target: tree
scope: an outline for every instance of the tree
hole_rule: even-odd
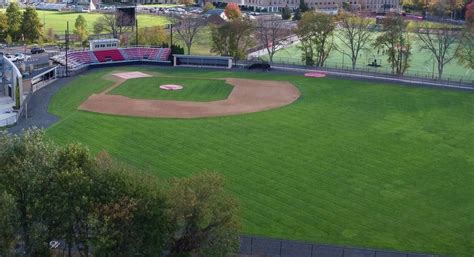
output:
[[[11,36],[8,34],[5,39],[5,41],[8,45],[12,44],[13,41]]]
[[[308,5],[306,4],[304,0],[300,0],[299,3],[299,7],[298,9],[303,13],[308,11],[309,9]]]
[[[291,17],[292,13],[291,9],[287,6],[283,8],[282,11],[282,19],[285,20],[289,20]]]
[[[90,229],[95,232],[91,240],[96,256],[121,256],[125,257],[132,256],[160,256],[167,244],[171,227],[170,219],[165,213],[165,206],[166,196],[161,190],[156,178],[115,162],[107,153],[101,152],[95,160],[97,172],[93,182],[97,184],[94,188],[94,194],[97,200],[89,219]]]
[[[450,14],[452,18],[456,18],[456,13],[457,13],[461,10],[464,5],[464,0],[430,0],[428,4],[428,8],[433,14],[437,16],[444,17]]]
[[[438,79],[441,79],[443,72],[445,64],[449,63],[455,58],[457,53],[460,46],[459,41],[461,34],[459,31],[455,30],[448,24],[441,24],[434,28],[428,23],[422,23],[418,29],[416,34],[418,39],[421,43],[420,47],[422,51],[425,51],[433,56],[434,61],[436,61],[438,73]]]
[[[81,43],[81,44],[83,47],[87,46],[88,34],[87,26],[87,22],[83,15],[78,15],[75,21],[74,28],[75,26],[74,33],[77,37]]]
[[[234,58],[234,60],[239,60],[245,58],[246,52],[254,43],[252,39],[251,35],[254,29],[251,21],[247,19],[236,19],[226,23],[221,26],[217,27],[213,27],[211,33],[212,40],[212,44],[211,51],[219,54],[225,56],[230,56]]]
[[[131,27],[127,26],[123,26],[120,24],[125,24],[129,23],[129,16],[121,13],[112,12],[114,13],[104,13],[94,22],[93,26],[95,34],[100,34],[104,32],[112,34],[113,37],[119,39],[122,35],[122,33],[129,31]]]
[[[13,251],[12,251],[15,240],[15,230],[18,226],[16,215],[15,206],[15,201],[14,197],[9,194],[5,192],[0,192],[0,256],[13,257],[14,255]]]
[[[12,1],[6,10],[6,14],[8,23],[8,33],[14,42],[21,40],[21,34],[22,14],[19,6],[18,3]]]
[[[46,176],[52,167],[51,162],[54,158],[54,148],[50,143],[44,140],[44,133],[40,131],[26,131],[20,136],[1,135],[0,140],[0,187],[14,199],[16,216],[18,220],[18,227],[14,227],[19,234],[19,238],[24,246],[25,257],[42,255],[38,253],[46,251],[44,243],[46,241],[46,234],[41,225],[41,214],[44,210],[40,204],[40,200],[44,192],[42,185]]]
[[[294,21],[298,21],[302,19],[302,13],[300,9],[296,9],[293,16],[292,20]]]
[[[224,12],[228,19],[232,20],[237,19],[241,17],[241,12],[239,6],[235,3],[228,3],[224,10]]]
[[[298,22],[297,27],[295,32],[301,43],[300,49],[302,50],[302,60],[307,65],[314,65],[322,67],[329,55],[334,45],[333,40],[333,35],[335,28],[335,24],[331,16],[321,13],[307,12],[303,14],[302,19]]]
[[[211,3],[213,2],[206,2],[206,3],[203,8],[203,13],[206,13],[207,11],[215,9],[215,6]]]
[[[459,48],[457,53],[456,54],[457,58],[460,63],[465,65],[465,67],[469,68],[474,69],[474,27],[466,27],[465,31],[464,31],[461,39],[460,48]]]
[[[391,64],[392,68],[392,74],[403,75],[409,66],[409,61],[411,54],[411,46],[408,33],[406,29],[407,28],[407,24],[402,17],[392,15],[386,17],[383,22],[383,28],[381,33],[376,39],[374,45],[376,48],[384,50],[388,56],[387,61]]]
[[[7,35],[8,35],[8,27],[9,29],[8,22],[8,18],[5,13],[1,12],[0,13],[0,40],[1,38],[3,42],[5,40]]]
[[[48,28],[48,29],[45,36],[44,36],[47,41],[47,42],[51,42],[51,43],[56,41],[56,35],[53,28]]]
[[[50,237],[64,239],[68,247],[68,256],[72,256],[72,247],[75,245],[82,245],[85,250],[86,257],[89,251],[88,236],[89,232],[87,224],[87,220],[95,199],[91,197],[94,184],[93,179],[95,177],[94,162],[88,151],[84,146],[77,144],[71,144],[60,148],[56,147],[55,157],[52,161],[52,169],[46,176],[43,191],[45,192],[40,199],[45,211],[42,214],[44,223],[49,229]]]
[[[361,51],[366,50],[371,43],[372,39],[372,32],[367,29],[371,20],[356,16],[352,14],[343,13],[340,16],[339,26],[340,24],[340,30],[335,34],[337,38],[339,38],[342,45],[338,50],[349,57],[352,63],[352,69],[355,69],[356,67],[358,57]],[[345,50],[349,50],[347,54]]]
[[[24,40],[29,43],[35,42],[39,40],[41,38],[42,34],[42,24],[35,9],[31,7],[27,7],[24,12],[22,21],[21,26],[21,31],[23,34]]]
[[[236,251],[238,247],[239,243],[238,231],[240,226],[237,214],[238,206],[237,201],[231,196],[225,193],[223,177],[216,173],[204,173],[189,178],[179,179],[174,179],[171,183],[171,188],[168,193],[168,206],[169,216],[172,217],[173,231],[171,239],[171,247],[170,252],[171,256],[188,256],[193,253],[199,256],[226,256]]]
[[[138,33],[138,44],[157,46],[161,45],[163,42],[167,42],[168,40],[168,36],[164,29],[160,26],[152,26],[154,27],[149,27],[139,28]]]
[[[256,26],[256,37],[260,45],[266,49],[269,56],[270,61],[273,62],[273,57],[276,51],[290,43],[288,38],[292,35],[292,32],[288,29],[286,24],[275,16],[271,16],[268,20],[263,18],[258,20]]]
[[[189,15],[179,17],[175,17],[175,24],[174,28],[177,33],[177,37],[183,41],[186,46],[188,56],[191,52],[191,48],[193,43],[196,36],[206,25],[206,21],[199,16]]]

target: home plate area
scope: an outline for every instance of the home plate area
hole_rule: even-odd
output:
[[[136,78],[150,77],[152,76],[141,72],[121,72],[119,73],[114,73],[113,75],[122,79],[126,79],[124,80]]]

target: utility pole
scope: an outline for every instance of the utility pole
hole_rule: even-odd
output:
[[[67,28],[65,32],[65,46],[66,68],[66,77],[70,76],[69,75],[68,64],[68,58],[69,42],[69,21],[67,21]]]
[[[138,31],[138,20],[136,17],[135,21],[135,25],[136,41],[136,46],[140,45],[139,44]]]
[[[170,27],[170,49],[172,47],[173,43],[173,25],[171,22]]]

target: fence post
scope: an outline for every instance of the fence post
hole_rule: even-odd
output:
[[[282,240],[280,240],[280,254],[279,252],[280,257],[282,256]]]
[[[251,255],[253,255],[253,237],[251,237],[251,246],[250,244]]]

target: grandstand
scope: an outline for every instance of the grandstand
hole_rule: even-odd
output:
[[[92,64],[135,61],[165,62],[170,63],[171,48],[133,47],[131,48],[120,48],[100,49],[70,52],[67,54],[68,68],[73,71]],[[66,57],[65,53],[61,53],[61,54],[51,57],[51,60],[63,66],[66,66]]]

